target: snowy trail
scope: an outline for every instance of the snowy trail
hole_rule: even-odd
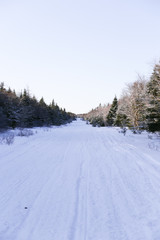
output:
[[[134,137],[124,136],[118,133],[116,129],[104,128],[94,128],[79,120],[65,127],[56,128],[46,132],[41,131],[36,135],[29,138],[18,138],[16,142],[11,146],[0,146],[0,240],[145,240],[160,240],[160,165],[159,152],[149,149],[142,136]]]

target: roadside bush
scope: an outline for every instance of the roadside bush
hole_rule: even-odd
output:
[[[13,144],[15,136],[13,133],[8,133],[6,134],[1,136],[0,139],[0,144],[5,144],[9,145]]]
[[[119,131],[119,133],[123,133],[124,137],[126,135],[127,129],[126,127],[122,127]]]
[[[22,136],[28,137],[33,135],[34,134],[32,130],[26,129],[20,129],[20,130],[17,135],[18,136],[24,137]]]
[[[157,151],[160,151],[160,142],[152,142],[148,143],[149,150],[150,149]]]

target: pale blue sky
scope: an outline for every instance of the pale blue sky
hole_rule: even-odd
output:
[[[97,106],[100,103],[104,104],[112,101],[115,95],[119,97],[126,83],[131,82],[137,79],[137,73],[148,76],[152,71],[153,64],[160,59],[160,33],[159,29],[160,21],[160,4],[159,0],[136,0],[132,1],[126,0],[68,0],[64,1],[60,0],[26,0],[0,0],[0,82],[5,82],[5,84],[18,92],[22,89],[27,88],[39,99],[42,95],[48,104],[53,98],[59,105],[69,111],[80,113],[86,112]]]

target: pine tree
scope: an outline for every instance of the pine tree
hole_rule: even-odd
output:
[[[159,131],[160,131],[160,65],[155,65],[155,67],[149,82],[148,81],[147,88],[147,92],[149,99],[149,103],[147,111],[147,120],[148,130],[152,132]]]
[[[0,130],[3,129],[7,128],[8,124],[8,120],[6,114],[5,115],[3,109],[0,105]]]
[[[4,82],[1,82],[0,85],[0,91],[3,92],[5,91],[4,84]]]
[[[106,118],[106,123],[109,127],[110,126],[114,125],[116,118],[117,111],[118,107],[118,103],[116,95],[113,101],[110,109],[108,114]]]

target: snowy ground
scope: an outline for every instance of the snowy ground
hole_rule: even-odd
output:
[[[15,142],[11,145],[0,145],[0,240],[160,240],[160,159],[159,142],[155,139],[148,139],[146,134],[136,135],[128,134],[124,136],[115,129],[109,128],[94,128],[79,120],[67,126],[50,129],[40,129],[35,135],[28,137],[16,137]]]

